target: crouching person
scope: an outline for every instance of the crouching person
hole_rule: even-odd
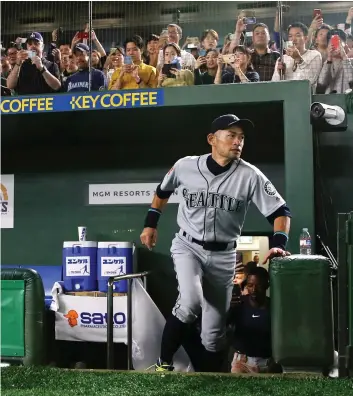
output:
[[[271,337],[271,329],[270,298],[266,296],[266,291],[269,286],[269,273],[262,267],[256,267],[249,270],[247,278],[247,288],[248,294],[240,297],[238,304],[232,306],[229,312],[228,323],[233,327],[232,346],[235,351],[231,366],[231,373],[261,373],[276,372],[280,371],[277,366],[273,364],[272,356]]]

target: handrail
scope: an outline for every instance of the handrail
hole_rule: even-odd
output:
[[[127,307],[127,330],[128,334],[127,338],[128,348],[128,370],[132,370],[132,295],[131,290],[132,280],[138,278],[144,278],[151,273],[149,271],[133,274],[128,274],[117,276],[110,277],[108,280],[107,305],[107,369],[114,369],[114,342],[113,335],[114,323],[113,300],[113,286],[114,282],[121,280],[128,280]]]

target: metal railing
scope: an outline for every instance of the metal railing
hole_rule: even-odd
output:
[[[128,361],[128,365],[127,369],[131,371],[132,367],[132,321],[132,280],[138,278],[144,278],[151,273],[147,271],[141,273],[121,275],[121,276],[110,277],[108,281],[107,306],[107,369],[114,369],[114,340],[113,335],[114,327],[113,292],[113,283],[122,280],[128,280],[127,305],[127,331]]]

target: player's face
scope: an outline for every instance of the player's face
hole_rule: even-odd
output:
[[[263,299],[266,295],[266,289],[263,284],[258,277],[258,276],[253,275],[249,275],[247,279],[247,289],[250,296],[253,300],[259,300]]]
[[[227,130],[216,131],[218,132],[214,136],[213,142],[212,146],[213,146],[218,155],[229,160],[239,159],[241,155],[244,144],[244,135],[243,130],[239,127],[234,126]]]

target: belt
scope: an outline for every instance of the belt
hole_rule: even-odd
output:
[[[227,243],[228,242],[210,242],[200,241],[192,237],[184,231],[180,230],[182,235],[185,237],[188,237],[190,241],[199,245],[203,247],[203,249],[210,251],[223,251],[228,250],[234,248],[234,250],[237,246],[237,245],[236,241]]]

